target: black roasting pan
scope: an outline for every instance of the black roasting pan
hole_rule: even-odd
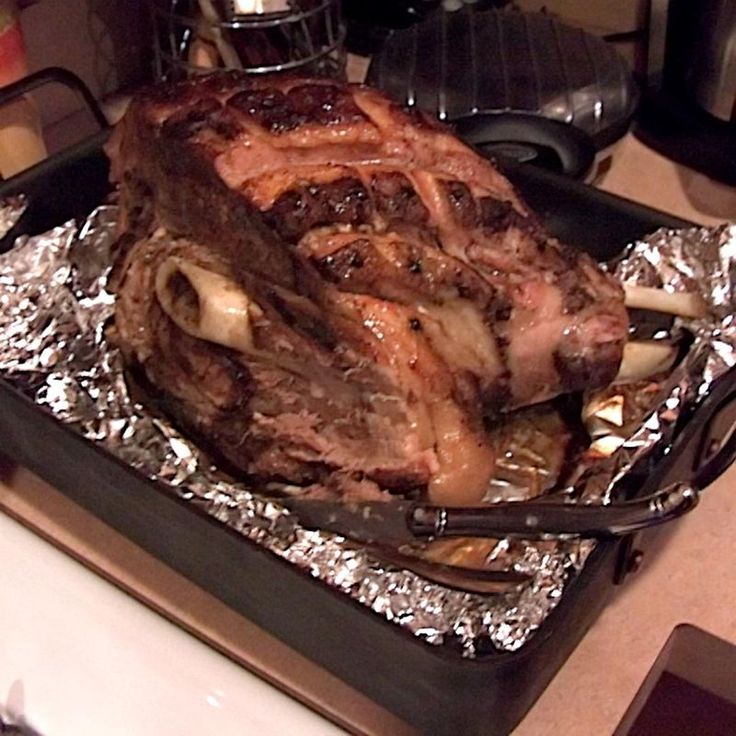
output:
[[[0,381],[0,451],[32,470],[84,508],[233,609],[363,693],[423,733],[495,736],[508,733],[523,717],[590,626],[628,570],[633,542],[630,538],[600,543],[578,577],[568,586],[562,600],[528,644],[515,653],[487,654],[475,660],[463,659],[452,645],[432,647],[235,533],[87,441],[46,413],[4,381]],[[572,181],[531,168],[517,167],[507,172],[554,234],[603,258],[613,257],[629,241],[662,226],[681,227],[688,223]],[[83,216],[109,193],[107,161],[102,150],[105,131],[0,185],[0,197],[23,192],[30,203],[25,215],[0,247],[7,248],[18,234],[38,234],[73,217]],[[722,379],[680,430],[673,453],[631,481],[633,494],[645,494],[676,479],[689,478],[702,459],[702,448],[709,446],[716,415],[721,418],[736,394],[734,371]],[[725,468],[733,458],[723,456],[720,468]],[[646,544],[646,533],[635,545]]]

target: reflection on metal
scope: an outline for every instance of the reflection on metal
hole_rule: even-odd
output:
[[[156,73],[159,78],[177,78],[218,68],[237,68],[255,75],[295,71],[311,75],[343,78],[345,73],[345,55],[343,49],[345,31],[338,0],[149,0],[154,31]]]

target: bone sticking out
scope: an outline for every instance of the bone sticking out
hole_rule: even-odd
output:
[[[663,289],[624,283],[625,301],[626,307],[633,309],[642,309],[670,314],[688,318],[703,318],[707,312],[706,304],[700,295],[692,292],[668,292]]]
[[[646,379],[657,374],[669,371],[673,366],[677,358],[678,348],[671,343],[660,341],[630,341],[624,348],[624,353],[621,367],[614,383],[630,383]]]
[[[170,257],[163,262],[157,271],[155,285],[157,299],[161,307],[170,319],[182,330],[191,336],[243,352],[252,350],[251,316],[258,308],[237,283],[220,274],[208,270],[177,257]]]

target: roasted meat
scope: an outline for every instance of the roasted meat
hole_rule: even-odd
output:
[[[277,481],[338,493],[425,492],[438,502],[469,503],[481,500],[494,469],[495,455],[487,428],[508,412],[569,391],[606,385],[617,374],[628,324],[620,287],[587,256],[551,239],[502,174],[443,128],[413,111],[407,112],[374,90],[322,80],[248,78],[236,73],[219,73],[181,83],[153,88],[136,99],[109,142],[113,176],[121,192],[121,254],[116,270],[118,293],[116,335],[126,357],[161,392],[171,412],[236,469],[264,482]]]

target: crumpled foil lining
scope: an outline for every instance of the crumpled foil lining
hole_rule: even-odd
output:
[[[97,209],[79,229],[71,222],[37,238],[20,238],[14,249],[0,257],[0,375],[55,416],[147,476],[153,478],[251,540],[305,570],[430,644],[454,643],[463,656],[472,657],[489,650],[516,651],[526,643],[559,601],[568,582],[582,567],[596,544],[589,540],[522,541],[500,540],[490,558],[532,575],[531,581],[501,594],[485,596],[460,592],[428,581],[411,572],[391,567],[340,537],[300,528],[294,517],[276,503],[252,493],[245,485],[224,479],[200,451],[169,424],[136,402],[128,392],[119,351],[105,340],[105,328],[113,314],[114,298],[105,288],[114,240],[116,208],[108,204]],[[666,449],[678,416],[736,362],[736,332],[733,323],[736,270],[736,226],[659,232],[632,246],[612,270],[622,279],[648,285],[666,284],[674,290],[700,290],[712,310],[708,318],[685,324],[696,337],[691,350],[663,385],[659,398],[636,432],[610,457],[582,469],[569,493],[582,502],[610,502],[616,482],[641,458]]]
[[[0,203],[0,238],[5,237],[16,224],[17,224],[27,208],[27,199],[24,195],[21,194],[10,197],[8,197]]]

